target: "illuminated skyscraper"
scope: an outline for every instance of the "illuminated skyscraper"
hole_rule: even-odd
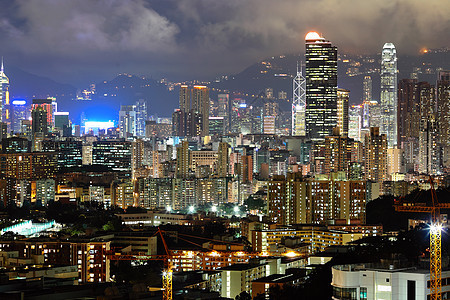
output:
[[[337,100],[337,115],[338,119],[337,121],[337,125],[339,129],[339,135],[347,137],[348,136],[349,124],[349,95],[350,91],[348,90],[342,89],[338,89],[337,94],[338,95]]]
[[[381,93],[380,97],[381,111],[381,126],[380,131],[382,134],[386,134],[389,149],[397,146],[397,107],[398,103],[397,98],[397,59],[395,46],[391,43],[386,43],[383,48],[381,66]]]
[[[54,118],[53,114],[54,110],[53,98],[50,98],[46,99],[33,99],[32,102],[32,110],[34,110],[40,107],[41,108],[45,111],[46,115],[46,119],[47,125],[50,130],[53,126],[54,122]]]
[[[119,113],[119,125],[120,137],[122,138],[126,138],[137,135],[136,134],[136,111],[134,110],[134,106],[130,105],[122,105],[120,110]]]
[[[371,76],[365,76],[363,82],[363,108],[362,123],[362,127],[364,128],[368,128],[371,126],[370,121],[370,116],[371,110],[370,112],[372,97],[372,80]]]
[[[224,126],[225,132],[229,132],[230,113],[229,115],[230,109],[229,94],[218,94],[218,117],[223,117],[224,121]]]
[[[0,77],[0,116],[2,116],[2,120],[9,125],[10,122],[9,109],[7,109],[9,106],[9,79],[4,72],[4,70],[3,57],[1,62]]]
[[[440,134],[440,141],[443,148],[443,163],[445,168],[450,168],[450,71],[440,71],[438,75],[438,79],[436,83],[436,99],[438,111],[437,110],[439,126]]]
[[[143,99],[141,99],[136,102],[134,109],[136,113],[136,135],[140,137],[144,137],[145,135],[145,122],[147,121],[148,117],[148,111],[147,102]]]
[[[202,136],[209,136],[209,116],[210,108],[209,89],[205,86],[194,86],[192,92],[192,109],[194,112],[194,114],[202,114]]]
[[[305,70],[306,76],[306,133],[313,140],[323,140],[326,136],[331,134],[333,128],[337,126],[337,48],[328,41],[315,32],[309,32],[306,36],[306,66]]]
[[[306,136],[305,121],[306,99],[306,81],[302,74],[302,69],[297,67],[297,74],[293,81],[293,92],[292,115],[292,136]]]
[[[27,120],[30,114],[29,106],[27,106],[27,104],[26,100],[22,99],[14,99],[12,102],[12,117],[11,130],[15,133],[20,133],[21,131],[22,120]]]

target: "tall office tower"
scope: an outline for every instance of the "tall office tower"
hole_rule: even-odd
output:
[[[275,134],[275,123],[276,119],[275,116],[264,116],[263,119],[263,133],[266,134]]]
[[[194,113],[202,115],[202,125],[201,136],[209,136],[209,116],[210,108],[209,89],[205,86],[194,86],[192,92],[192,109]]]
[[[113,171],[122,172],[127,176],[131,176],[132,163],[132,146],[131,142],[121,141],[97,141],[92,143],[92,164],[97,165],[103,165],[111,168]]]
[[[48,133],[47,112],[43,107],[39,106],[33,109],[31,114],[32,118],[32,128],[31,132],[32,136],[32,151],[41,151],[41,143]]]
[[[50,131],[53,126],[54,122],[53,110],[54,112],[53,99],[54,98],[50,98],[46,99],[33,99],[32,101],[32,105],[31,109],[33,110],[39,107],[43,109],[46,112],[47,124]]]
[[[121,105],[121,107],[119,113],[119,136],[122,138],[126,138],[134,136],[136,136],[136,112],[133,105]]]
[[[339,128],[335,128],[333,134],[325,138],[325,160],[324,173],[329,174],[332,172],[347,171],[348,164],[350,160],[351,156],[349,150],[351,150],[349,143],[349,138],[345,137],[340,134]]]
[[[136,102],[135,106],[136,122],[136,135],[140,137],[144,137],[145,135],[145,122],[147,121],[148,117],[148,111],[147,102],[143,99],[141,99]]]
[[[398,138],[397,145],[402,147],[403,143],[407,142],[409,138],[414,137],[414,125],[419,117],[419,112],[420,110],[419,103],[416,98],[416,88],[417,80],[413,79],[401,79],[398,84],[398,101],[397,134]]]
[[[438,75],[438,79],[436,83],[436,99],[438,111],[437,110],[440,135],[440,142],[443,149],[443,164],[445,168],[450,168],[450,71],[440,71]]]
[[[372,80],[371,76],[365,76],[363,80],[363,108],[362,123],[362,127],[364,128],[368,128],[371,126],[370,121],[370,110],[371,106],[370,106],[372,99]]]
[[[24,120],[28,119],[30,112],[26,100],[20,99],[14,99],[12,102],[12,115],[11,130],[15,133],[19,133],[21,132],[21,128],[22,120]]]
[[[224,126],[226,134],[230,129],[230,109],[229,94],[218,94],[218,117],[223,117],[224,121]]]
[[[293,92],[292,115],[292,136],[306,136],[305,120],[306,100],[306,81],[302,74],[302,69],[297,67],[297,73],[293,81]]]
[[[397,108],[398,104],[397,99],[397,59],[395,46],[391,43],[386,43],[383,48],[381,66],[381,92],[380,96],[381,114],[381,126],[380,131],[382,134],[386,134],[389,148],[394,148],[397,144]]]
[[[315,32],[310,32],[305,36],[306,44],[306,66],[305,70],[306,80],[306,133],[313,141],[324,140],[324,138],[332,133],[332,129],[337,126],[337,48],[328,41]]]
[[[187,85],[182,85],[180,86],[179,99],[179,107],[181,111],[186,112],[190,111],[191,107],[191,96],[192,92]]]
[[[176,157],[177,157],[176,164],[176,174],[175,174],[177,178],[188,178],[189,176],[190,157],[189,148],[189,142],[187,141],[183,141],[180,143],[182,144],[177,146]]]
[[[361,141],[361,123],[362,125],[361,116],[361,111],[362,109],[361,105],[357,105],[359,106],[354,105],[349,108],[349,132],[348,136],[353,139],[357,141]]]
[[[228,152],[229,147],[228,143],[224,142],[220,142],[218,148],[217,169],[217,173],[218,177],[224,177],[228,176],[229,155]]]
[[[363,102],[369,102],[373,100],[372,97],[372,80],[371,76],[365,76],[363,80]]]
[[[388,180],[387,175],[387,139],[385,134],[380,134],[379,128],[375,127],[370,127],[370,133],[365,135],[364,152],[364,158],[365,180],[369,180],[377,182],[382,182]]]
[[[3,122],[8,123],[9,117],[8,113],[7,108],[9,105],[9,79],[4,72],[4,70],[3,57],[1,62],[0,77],[0,118],[1,116]]]
[[[350,91],[348,90],[342,89],[338,89],[337,92],[337,125],[339,129],[339,134],[346,137],[348,136],[349,126],[349,95]]]

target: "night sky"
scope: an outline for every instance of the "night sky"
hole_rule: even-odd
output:
[[[113,78],[117,73],[125,72],[157,78],[165,76],[172,80],[193,79],[211,79],[220,74],[238,73],[251,64],[270,56],[304,51],[304,35],[311,30],[317,30],[339,47],[339,52],[372,54],[380,52],[384,42],[392,42],[396,45],[398,53],[415,54],[423,47],[434,48],[449,46],[450,36],[450,6],[448,0],[282,0],[161,0],[157,1],[97,0],[0,0],[0,55],[4,56],[6,65],[11,64],[29,72],[49,77],[58,81],[78,85]]]

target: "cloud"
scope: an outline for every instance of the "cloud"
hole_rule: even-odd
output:
[[[14,0],[5,5],[0,13],[0,52],[22,67],[76,79],[87,74],[82,70],[88,70],[91,76],[104,76],[109,72],[125,71],[144,74],[167,75],[179,78],[209,78],[218,74],[237,72],[262,58],[279,54],[304,52],[304,35],[310,30],[317,30],[339,47],[339,51],[358,53],[378,53],[385,42],[392,42],[397,46],[399,54],[414,53],[423,46],[434,47],[448,46],[450,38],[450,6],[443,0],[379,0],[375,1],[345,0],[231,0],[223,1],[201,0],[73,0],[69,1],[51,0]]]

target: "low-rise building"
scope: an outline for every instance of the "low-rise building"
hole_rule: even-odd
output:
[[[392,264],[384,266],[380,265],[361,264],[359,265],[337,265],[332,268],[332,275],[333,299],[337,300],[346,299],[365,300],[388,299],[392,300],[411,299],[429,299],[430,291],[430,273],[429,269],[423,269],[418,266],[402,268]],[[442,279],[442,299],[447,299],[450,295],[450,270],[443,270],[441,275]]]

